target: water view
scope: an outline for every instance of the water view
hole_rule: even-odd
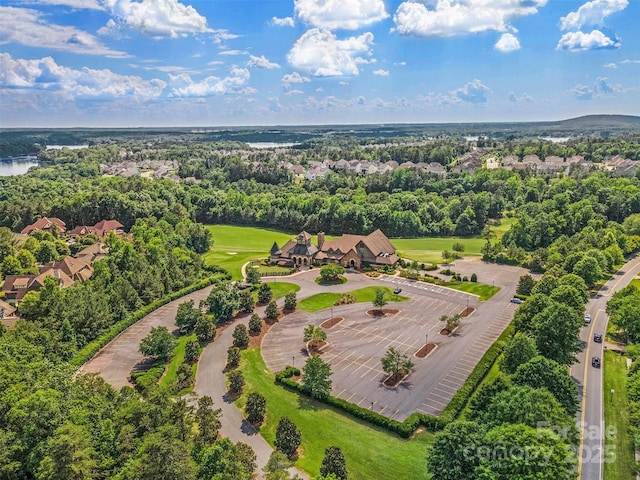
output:
[[[39,165],[36,156],[20,156],[16,157],[0,158],[0,177],[22,175],[28,172],[29,168],[37,166]]]

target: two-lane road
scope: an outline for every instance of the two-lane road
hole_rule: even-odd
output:
[[[631,280],[640,272],[640,255],[627,263],[601,288],[596,297],[591,299],[587,305],[586,312],[590,314],[592,319],[591,324],[583,328],[581,334],[581,340],[586,343],[584,350],[578,354],[578,362],[571,368],[571,375],[578,381],[581,394],[582,407],[578,414],[579,425],[582,435],[579,454],[581,480],[602,480],[604,462],[608,458],[604,451],[604,441],[605,435],[603,405],[603,369],[592,367],[591,362],[592,357],[597,356],[603,359],[603,344],[593,342],[594,333],[600,333],[605,334],[609,316],[605,313],[606,305],[612,294],[628,285]]]

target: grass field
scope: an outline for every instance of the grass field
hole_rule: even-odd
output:
[[[605,460],[610,457],[609,448],[616,455],[609,461],[604,461],[604,480],[635,480],[634,468],[635,464],[633,438],[629,430],[629,403],[626,393],[627,370],[626,357],[609,350],[605,350],[603,365],[604,371],[603,375],[604,381],[604,406],[605,426],[607,430],[612,426],[616,429],[612,439],[605,435]],[[612,397],[610,393],[612,389],[616,390]]]
[[[465,282],[457,285],[449,285],[449,289],[450,288],[479,296],[479,301],[486,301],[494,295],[499,291],[500,291],[500,287],[480,283],[472,282]]]
[[[630,285],[632,285],[639,290],[640,290],[640,277],[635,279],[630,282]]]
[[[296,284],[285,282],[266,282],[271,288],[273,294],[273,298],[276,299],[282,298],[289,293],[296,292],[300,290],[300,286]]]
[[[274,383],[274,377],[268,370],[258,349],[243,351],[241,368],[246,381],[245,394],[236,402],[240,407],[244,406],[247,392],[256,391],[267,398],[267,415],[265,423],[261,428],[261,433],[270,445],[274,445],[276,427],[281,416],[287,416],[295,423],[301,432],[302,440],[301,450],[302,454],[295,465],[314,476],[319,475],[319,469],[326,447],[333,445],[340,447],[345,457],[349,478],[361,480],[376,480],[393,478],[419,480],[429,478],[426,469],[425,455],[433,437],[429,432],[418,433],[410,440],[404,440],[381,429],[355,419],[311,399],[286,390]]]
[[[332,306],[340,297],[339,293],[326,292],[314,295],[303,300],[298,303],[298,307],[303,310],[309,312],[316,312]],[[356,303],[367,302],[372,302],[375,297],[375,293],[377,289],[383,289],[385,292],[385,298],[391,302],[403,301],[408,300],[408,297],[393,294],[393,289],[389,287],[378,287],[370,286],[344,293],[354,296]]]
[[[216,264],[228,270],[234,279],[241,279],[241,268],[243,264],[250,260],[267,257],[274,240],[280,247],[289,240],[295,237],[296,233],[287,233],[270,229],[224,225],[210,225],[206,226],[212,234],[214,243],[210,251],[204,254],[203,258],[206,264]],[[464,255],[479,256],[485,241],[479,237],[470,238],[450,237],[427,237],[423,238],[401,238],[391,239],[401,257],[426,263],[442,263],[442,250],[452,250],[453,244],[457,242],[462,243],[465,247]],[[516,220],[512,218],[505,218],[500,225],[492,228],[496,238],[500,238]],[[336,238],[327,235],[327,241]],[[312,241],[317,244],[315,236]]]
[[[191,334],[193,335],[182,336],[176,339],[176,346],[174,350],[174,354],[171,359],[165,373],[160,382],[160,387],[170,387],[175,382],[177,371],[180,366],[184,361],[186,343],[190,340],[196,340],[196,334]]]

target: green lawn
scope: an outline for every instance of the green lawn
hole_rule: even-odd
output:
[[[605,350],[603,363],[604,373],[604,404],[605,430],[611,426],[615,427],[615,435],[611,438],[605,434],[605,459],[609,458],[609,448],[615,453],[614,461],[605,461],[604,470],[604,480],[635,480],[634,468],[635,464],[633,438],[629,430],[629,403],[626,393],[627,370],[626,357],[609,350]],[[612,397],[610,393],[612,389],[616,390]]]
[[[419,480],[429,478],[426,469],[425,455],[433,437],[429,432],[417,433],[412,440],[404,440],[379,428],[357,420],[311,399],[286,390],[274,383],[274,375],[269,373],[258,348],[242,352],[243,360],[241,366],[246,382],[245,393],[236,403],[241,407],[245,404],[247,392],[256,391],[267,398],[267,419],[260,431],[263,436],[273,447],[276,427],[281,416],[287,416],[297,425],[302,435],[302,454],[296,464],[301,469],[314,476],[319,475],[319,469],[326,447],[333,445],[340,447],[345,457],[349,478],[361,480],[376,480],[393,478]]]
[[[640,291],[640,278],[636,278],[629,283]]]
[[[271,288],[273,294],[273,298],[276,299],[282,298],[289,293],[296,292],[300,290],[300,286],[296,284],[285,282],[266,282]]]
[[[450,288],[479,296],[479,301],[486,301],[494,295],[499,291],[500,291],[500,287],[493,286],[475,282],[466,282],[455,285],[446,285]]]
[[[485,244],[485,240],[479,237],[470,238],[452,237],[427,237],[423,238],[401,238],[391,239],[392,243],[396,246],[398,255],[403,258],[414,260],[425,263],[443,263],[442,254],[444,250],[452,251],[453,243],[460,243],[464,245],[465,249],[462,255],[468,256],[472,255],[477,256],[481,255],[481,248]]]
[[[165,374],[160,382],[160,387],[170,387],[175,382],[177,371],[180,366],[184,361],[186,343],[190,340],[196,340],[196,334],[190,334],[192,335],[182,336],[177,338],[173,356],[170,361]]]
[[[314,295],[303,300],[298,303],[299,308],[308,312],[316,312],[332,306],[340,297],[339,293],[328,292]],[[377,289],[383,289],[385,292],[385,297],[389,302],[407,301],[408,297],[393,294],[393,289],[389,287],[370,286],[344,293],[354,296],[357,302],[372,302],[375,297],[375,293]]]
[[[262,274],[284,273],[288,273],[291,269],[286,267],[283,267],[275,265],[261,265],[256,269]]]

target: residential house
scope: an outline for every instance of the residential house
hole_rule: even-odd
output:
[[[86,263],[90,265],[106,256],[107,250],[106,246],[101,243],[96,243],[85,248],[76,253],[75,258],[79,259]]]
[[[92,226],[78,226],[71,230],[69,233],[72,238],[80,237],[84,237],[90,234],[93,234],[99,237],[104,238],[109,233],[113,231],[116,235],[122,235],[124,227],[118,220],[103,220]]]
[[[25,227],[21,232],[22,234],[31,235],[35,230],[48,231],[60,235],[64,235],[66,231],[66,224],[61,220],[55,217],[48,218],[46,217],[42,217],[34,222],[34,223]]]

